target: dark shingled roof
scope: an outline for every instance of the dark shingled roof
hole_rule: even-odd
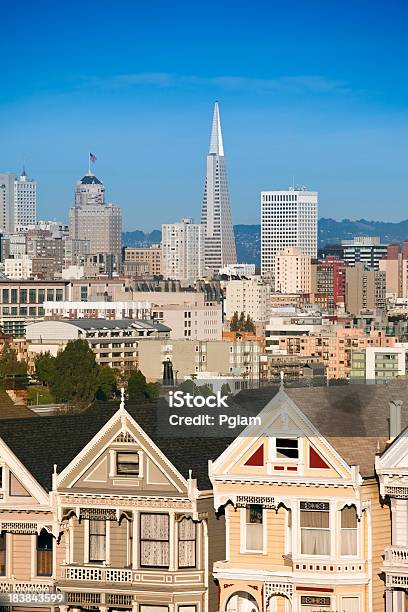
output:
[[[0,420],[7,419],[24,419],[33,417],[37,417],[38,415],[24,405],[19,405],[14,403],[13,401],[5,391],[0,390]]]
[[[80,180],[80,183],[85,184],[98,184],[102,185],[102,183],[95,175],[87,174]]]
[[[349,465],[359,465],[361,473],[364,477],[374,476],[374,462],[378,441],[382,451],[389,436],[389,400],[403,400],[402,423],[404,429],[408,424],[408,384],[404,382],[387,385],[359,385],[284,389],[287,394],[335,448]],[[54,462],[60,473],[113,415],[119,407],[119,402],[98,403],[82,414],[7,420],[0,420],[0,436],[44,488],[49,491]],[[165,438],[156,436],[157,413],[164,400],[160,400],[156,403],[127,403],[125,408],[186,479],[190,468],[202,491],[211,487],[208,477],[208,460],[217,458],[233,440],[229,438]],[[233,399],[238,411],[241,405],[251,414],[257,415],[279,390],[277,386],[242,392]]]

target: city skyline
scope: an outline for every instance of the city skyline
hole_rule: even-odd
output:
[[[157,215],[164,224],[187,215],[199,218],[204,174],[203,155],[207,147],[207,127],[213,101],[218,98],[222,107],[235,223],[256,223],[259,219],[259,195],[262,190],[286,189],[293,181],[319,192],[322,217],[364,217],[397,220],[407,216],[399,194],[404,188],[407,123],[405,116],[407,85],[403,77],[395,87],[395,74],[404,75],[407,42],[403,31],[408,6],[401,2],[343,3],[329,7],[318,1],[281,4],[258,2],[248,8],[239,2],[231,12],[226,4],[217,9],[217,28],[213,28],[212,16],[180,1],[170,8],[162,1],[146,7],[127,2],[116,8],[113,18],[107,2],[102,2],[93,16],[92,45],[86,32],[78,29],[76,1],[62,11],[58,31],[50,25],[50,2],[35,5],[23,0],[19,41],[11,34],[14,14],[9,3],[3,14],[5,29],[1,44],[9,60],[4,68],[0,98],[2,141],[0,167],[2,172],[19,170],[23,164],[38,183],[38,204],[41,217],[62,216],[70,206],[72,183],[86,171],[88,151],[93,151],[99,159],[94,169],[107,186],[109,199],[123,206],[125,229],[153,229]],[[21,65],[29,67],[21,80]]]

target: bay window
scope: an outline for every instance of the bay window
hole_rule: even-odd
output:
[[[301,540],[301,554],[310,555],[330,555],[330,511],[329,503],[325,502],[300,502],[300,518]]]
[[[40,534],[37,537],[37,576],[51,576],[52,574],[53,541],[53,536],[45,530],[42,530]]]
[[[352,506],[350,507],[344,507],[341,511],[341,556],[357,556],[357,531],[358,525],[356,508]]]
[[[97,520],[89,519],[89,562],[96,562],[100,563],[106,560],[106,524],[105,520]]]
[[[191,519],[185,518],[178,524],[178,562],[179,568],[196,567],[196,524]]]
[[[169,567],[169,515],[156,513],[141,513],[140,517],[141,563],[141,567]]]
[[[263,550],[263,506],[256,504],[250,504],[245,509],[245,551],[262,552]]]

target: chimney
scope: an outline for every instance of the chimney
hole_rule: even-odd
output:
[[[390,439],[391,441],[398,436],[401,432],[401,411],[402,401],[398,400],[393,400],[389,402],[390,412],[390,419],[389,423],[390,435]]]

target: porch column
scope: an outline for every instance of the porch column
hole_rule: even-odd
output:
[[[393,612],[393,593],[392,589],[386,587],[385,592],[385,612]]]

